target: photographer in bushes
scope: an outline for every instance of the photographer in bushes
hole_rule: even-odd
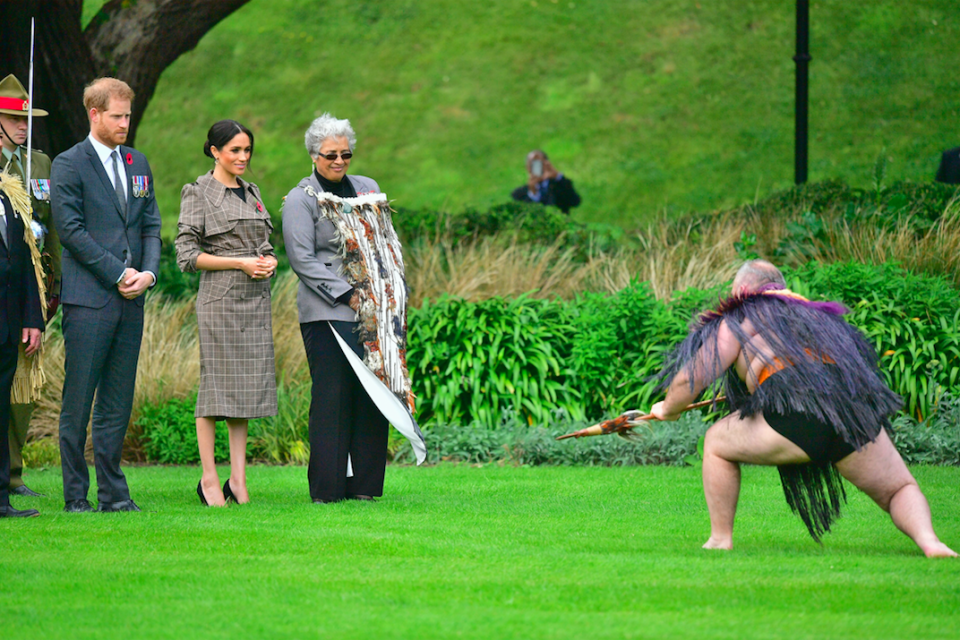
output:
[[[527,154],[526,165],[528,176],[527,183],[514,190],[511,195],[514,200],[522,202],[529,202],[556,206],[567,215],[570,209],[579,205],[582,200],[574,188],[572,181],[565,177],[563,173],[558,172],[549,160],[545,152],[541,150],[534,150]]]

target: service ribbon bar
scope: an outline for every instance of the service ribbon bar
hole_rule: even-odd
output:
[[[133,176],[134,192],[135,197],[145,197],[148,195],[149,181],[149,177],[141,175],[139,176]]]

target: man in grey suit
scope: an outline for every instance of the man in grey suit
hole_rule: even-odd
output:
[[[129,126],[133,92],[127,84],[114,78],[98,78],[86,87],[83,100],[90,122],[90,136],[54,159],[51,176],[53,218],[62,243],[62,326],[65,348],[65,371],[60,422],[60,442],[66,512],[92,511],[87,495],[90,482],[84,453],[87,426],[94,397],[92,435],[100,511],[140,511],[129,493],[126,479],[120,468],[122,447],[130,418],[143,325],[143,293],[154,284],[159,266],[161,221],[154,195],[152,173],[144,155],[124,144]]]

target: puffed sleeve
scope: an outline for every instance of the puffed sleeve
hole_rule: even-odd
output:
[[[199,256],[203,251],[201,244],[204,234],[205,201],[196,182],[184,185],[181,194],[181,204],[178,225],[178,233],[175,241],[175,245],[178,267],[184,272],[197,272],[196,263]]]

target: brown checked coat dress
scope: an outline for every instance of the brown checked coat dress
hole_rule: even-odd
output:
[[[218,271],[202,271],[196,308],[199,331],[201,377],[195,417],[250,419],[274,415],[277,411],[277,399],[269,280],[254,280],[238,269]],[[257,186],[238,179],[244,190],[246,202],[212,176],[212,171],[183,187],[176,245],[178,265],[185,272],[195,272],[198,255],[202,253],[225,257],[255,257],[259,255],[275,255],[269,239],[273,227]]]

